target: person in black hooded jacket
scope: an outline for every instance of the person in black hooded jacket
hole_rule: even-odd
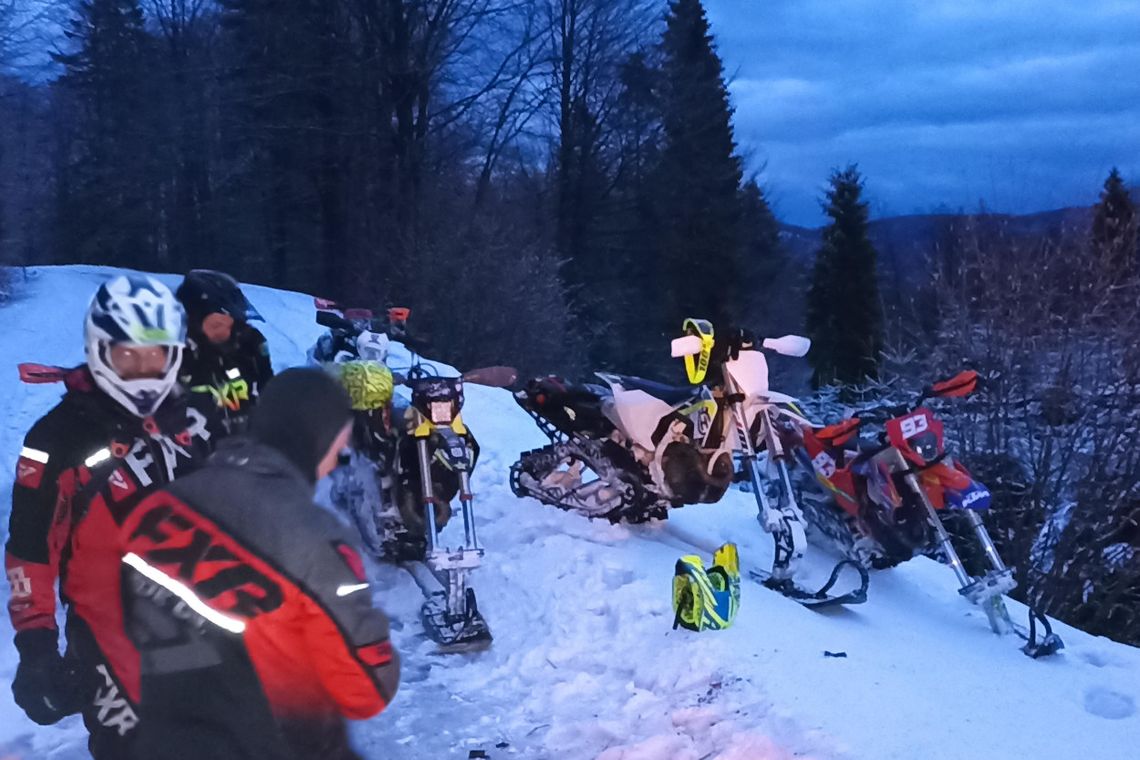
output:
[[[198,758],[204,745],[215,760],[284,760],[289,759],[356,760],[347,738],[345,718],[364,719],[381,712],[391,701],[398,686],[399,659],[389,643],[387,618],[374,605],[354,534],[312,501],[315,482],[332,470],[352,428],[348,395],[332,377],[317,369],[293,368],[275,377],[252,414],[249,434],[227,439],[200,472],[175,482],[143,501],[123,529],[126,628],[141,653],[140,758]]]
[[[267,342],[263,334],[248,323],[252,320],[263,320],[246,298],[235,279],[220,271],[200,269],[188,272],[175,295],[186,309],[188,323],[188,339],[179,379],[191,392],[208,395],[216,401],[226,433],[231,434],[243,432],[247,426],[249,413],[273,373]]]

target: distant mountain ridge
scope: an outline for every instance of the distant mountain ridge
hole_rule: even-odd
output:
[[[981,215],[938,213],[887,217],[873,220],[869,224],[870,237],[882,259],[893,259],[905,269],[910,270],[923,260],[939,236],[950,224]],[[1088,230],[1092,220],[1092,206],[1065,208],[1022,215],[990,213],[984,216],[991,221],[1003,222],[1011,233],[1018,235],[1046,236]],[[798,262],[810,265],[820,244],[822,228],[810,228],[780,223],[780,237],[786,251]]]

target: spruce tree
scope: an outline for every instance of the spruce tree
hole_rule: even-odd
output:
[[[57,238],[58,258],[67,261],[85,261],[141,267],[154,266],[153,226],[157,193],[149,192],[155,174],[153,164],[154,110],[149,78],[151,49],[138,0],[81,0],[65,31],[74,51],[53,56],[65,69],[59,83],[63,115],[71,127],[59,182]]]
[[[883,317],[876,275],[876,252],[868,237],[868,204],[862,200],[863,180],[856,166],[852,165],[842,171],[836,170],[831,175],[824,208],[831,221],[823,231],[821,247],[817,254],[808,296],[807,329],[813,343],[809,358],[813,368],[813,383],[817,386],[832,384],[854,384],[876,375],[882,340]]]
[[[1118,170],[1114,166],[1105,182],[1099,201],[1094,207],[1094,215],[1091,234],[1091,241],[1094,252],[1098,254],[1102,263],[1115,274],[1124,274],[1137,264],[1138,243],[1136,211],[1128,190]]]
[[[662,47],[662,119],[664,144],[655,182],[658,194],[655,211],[658,234],[657,285],[661,308],[660,329],[674,335],[686,316],[709,318],[720,324],[739,322],[741,300],[741,220],[740,203],[741,163],[735,151],[729,99],[720,60],[715,50],[701,0],[672,0],[669,9]]]
[[[746,181],[740,192],[741,215],[741,273],[747,285],[741,295],[741,323],[756,330],[767,330],[777,310],[790,307],[788,297],[795,288],[790,288],[788,282],[777,280],[789,264],[780,247],[778,223],[758,182],[753,178]]]

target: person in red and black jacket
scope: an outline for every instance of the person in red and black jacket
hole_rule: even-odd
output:
[[[126,626],[142,655],[140,758],[195,759],[206,742],[213,760],[357,759],[349,744],[344,719],[366,719],[388,706],[398,688],[399,660],[390,643],[387,617],[374,607],[355,535],[313,502],[314,483],[333,469],[351,431],[351,402],[337,381],[321,370],[294,367],[270,382],[253,412],[249,435],[223,440],[205,468],[148,496],[123,526]]]
[[[29,430],[17,463],[5,563],[10,590],[8,607],[20,660],[12,688],[16,703],[38,724],[52,724],[69,714],[81,711],[90,734],[89,749],[97,760],[129,758],[137,717],[139,655],[122,629],[118,528],[145,494],[205,460],[216,420],[209,404],[196,406],[176,385],[185,333],[184,311],[167,288],[151,278],[136,275],[115,277],[97,289],[85,318],[87,365],[65,373],[67,391],[62,401]],[[56,618],[56,580],[66,609],[67,654],[60,656]]]

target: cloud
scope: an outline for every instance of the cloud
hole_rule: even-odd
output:
[[[941,0],[707,0],[710,19],[731,82],[738,142],[754,167],[765,167],[762,177],[777,202],[777,212],[790,222],[821,224],[817,199],[831,169],[857,161],[866,174],[868,191],[880,213],[904,213],[941,206],[973,208],[982,197],[998,210],[1025,211],[1093,202],[1108,169],[1116,164],[1132,179],[1140,175],[1140,3]]]

